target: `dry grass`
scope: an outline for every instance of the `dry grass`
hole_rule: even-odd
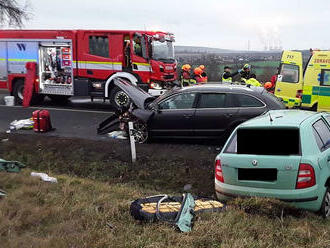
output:
[[[59,184],[50,184],[29,176],[30,170],[26,169],[18,174],[0,173],[0,187],[8,190],[8,196],[0,201],[0,247],[44,247],[78,247],[191,247],[330,247],[329,233],[330,229],[329,222],[323,220],[314,214],[296,211],[292,216],[292,209],[287,209],[285,204],[275,201],[258,199],[236,200],[229,204],[227,211],[221,213],[203,214],[199,215],[196,221],[192,232],[188,234],[180,234],[170,226],[162,223],[146,224],[140,223],[131,218],[129,211],[129,207],[131,200],[144,196],[159,193],[154,191],[141,188],[135,188],[130,184],[108,183],[56,174]]]
[[[127,149],[117,143],[73,140],[34,136],[11,135],[8,142],[0,144],[0,157],[10,160],[18,160],[25,163],[28,167],[18,174],[0,173],[0,188],[8,191],[8,196],[0,200],[0,248],[14,248],[37,247],[47,248],[68,247],[73,248],[114,247],[219,247],[223,248],[260,247],[313,247],[317,248],[330,247],[330,221],[326,221],[314,214],[295,210],[278,201],[252,198],[248,199],[237,199],[230,202],[226,211],[221,213],[203,214],[198,216],[192,232],[187,234],[178,233],[173,227],[163,223],[146,224],[135,221],[129,214],[130,203],[137,198],[162,193],[180,194],[184,185],[188,183],[193,185],[194,194],[213,196],[213,161],[216,152],[204,146],[171,145],[151,144],[138,147],[139,161],[133,167],[127,160]],[[32,170],[45,172],[58,178],[58,184],[49,184],[29,176]]]

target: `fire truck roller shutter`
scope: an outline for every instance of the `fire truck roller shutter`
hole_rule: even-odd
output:
[[[135,76],[127,72],[118,72],[114,74],[106,81],[105,88],[105,97],[108,98],[110,94],[109,93],[109,89],[111,88],[111,84],[113,84],[113,80],[116,78],[125,78],[130,81],[133,85],[137,86],[138,80]]]

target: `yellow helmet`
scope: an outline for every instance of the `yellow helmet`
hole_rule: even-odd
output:
[[[199,68],[204,71],[205,69],[205,65],[200,65]]]
[[[247,64],[246,63],[243,67],[243,69],[250,69],[251,67],[251,65]]]
[[[191,67],[189,64],[186,64],[182,66],[182,70],[187,71],[188,71],[192,68]]]

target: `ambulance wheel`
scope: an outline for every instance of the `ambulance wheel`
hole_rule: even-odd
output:
[[[13,95],[15,98],[16,104],[21,105],[22,105],[23,101],[24,84],[24,80],[20,79],[16,81],[13,88]]]
[[[69,99],[72,96],[56,95],[48,95],[48,96],[54,103],[61,104],[67,104]]]
[[[118,110],[125,108],[127,108],[130,106],[131,100],[127,94],[119,88],[118,87],[114,87],[111,91],[110,96],[110,102],[113,107]]]

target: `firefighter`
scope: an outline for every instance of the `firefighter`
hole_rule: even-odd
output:
[[[138,56],[142,57],[142,53],[141,40],[139,37],[135,37],[134,40],[134,53]]]
[[[232,83],[232,78],[240,72],[242,70],[239,70],[233,73],[231,73],[231,69],[232,71],[231,67],[227,66],[225,66],[224,69],[224,73],[222,75],[222,82]]]
[[[242,83],[246,83],[246,81],[250,78],[251,70],[251,66],[249,64],[245,64],[240,72],[241,80]]]
[[[279,73],[278,73],[279,72],[279,68],[277,68],[277,72],[276,74],[275,74],[271,77],[271,81],[270,81],[272,85],[271,89],[270,87],[270,92],[274,93],[274,91],[276,86],[277,78]]]
[[[194,69],[194,79],[195,79],[197,84],[205,83],[204,80],[204,78],[202,76],[203,71],[198,67]]]
[[[273,94],[274,94],[274,90],[273,86],[271,82],[267,82],[264,84],[264,88],[269,92]]]
[[[198,67],[202,70],[202,74],[201,74],[203,78],[203,80],[205,83],[209,80],[208,79],[205,69],[205,65],[201,65]]]
[[[181,83],[183,87],[188,86],[191,84],[191,66],[188,64],[184,64],[186,65],[183,65],[181,69],[182,69],[180,79],[181,77]]]
[[[246,85],[250,85],[258,87],[261,87],[262,86],[260,82],[256,79],[256,75],[252,73],[250,76],[251,77],[247,80],[246,81]]]

